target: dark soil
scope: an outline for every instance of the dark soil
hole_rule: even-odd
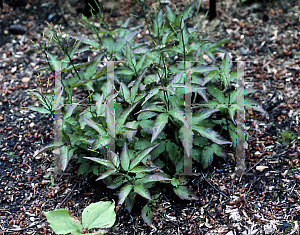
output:
[[[247,108],[245,127],[248,137],[246,151],[246,172],[241,178],[235,174],[235,155],[228,153],[229,160],[216,159],[211,167],[202,175],[189,177],[189,185],[200,199],[196,201],[181,201],[172,191],[162,187],[157,189],[161,192],[152,227],[146,225],[140,215],[140,211],[145,202],[142,198],[137,198],[137,204],[129,214],[123,205],[118,212],[115,225],[108,230],[108,234],[293,234],[299,234],[300,206],[300,176],[299,147],[300,61],[299,12],[300,0],[296,1],[276,1],[266,2],[264,6],[259,3],[240,5],[232,1],[217,2],[217,16],[212,22],[204,21],[202,26],[206,36],[215,40],[232,37],[233,41],[227,44],[225,48],[230,52],[234,61],[247,61],[245,71],[245,87],[259,89],[253,97],[261,103],[268,114],[262,114]],[[51,151],[34,158],[33,154],[53,140],[53,117],[37,113],[24,108],[37,104],[37,100],[28,95],[25,91],[39,87],[39,79],[33,71],[42,65],[42,56],[32,42],[41,45],[43,33],[48,27],[46,21],[51,19],[54,24],[59,24],[72,35],[83,36],[89,34],[78,24],[81,18],[78,14],[84,7],[83,2],[72,0],[61,3],[57,1],[27,0],[23,6],[4,4],[0,20],[1,24],[0,41],[0,162],[0,234],[53,234],[42,212],[60,208],[68,208],[74,216],[79,218],[84,208],[91,203],[103,200],[117,200],[116,192],[106,188],[105,184],[87,176],[77,176],[77,164],[73,161],[62,176],[53,176],[53,156]],[[109,25],[114,26],[119,21],[124,21],[131,14],[140,15],[140,10],[132,0],[123,0],[113,9]],[[297,138],[281,141],[283,130],[296,134]],[[54,76],[46,73],[42,78],[50,78],[50,90],[54,88]],[[179,10],[186,5],[186,1],[171,1]],[[133,17],[131,24],[141,23],[139,17]],[[204,15],[204,9],[196,18],[200,22]],[[203,1],[203,8],[208,9],[209,1]]]

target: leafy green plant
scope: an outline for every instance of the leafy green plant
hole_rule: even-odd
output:
[[[108,228],[112,227],[115,222],[116,218],[116,214],[114,210],[115,208],[115,202],[107,202],[101,201],[99,202],[91,204],[85,208],[82,214],[82,224],[76,218],[72,217],[69,211],[65,209],[58,209],[48,212],[44,212],[52,230],[57,234],[66,234],[71,233],[72,235],[83,234],[88,234],[87,231],[91,229],[104,228]],[[107,231],[101,229],[96,232],[91,234],[103,234]]]
[[[55,142],[38,151],[35,155],[57,147],[61,148],[60,162],[64,171],[73,156],[77,156],[79,165],[79,174],[92,173],[98,176],[98,180],[103,180],[109,189],[118,189],[119,200],[117,208],[126,203],[126,209],[130,212],[138,195],[149,200],[142,210],[142,215],[146,223],[152,223],[151,207],[154,207],[151,194],[158,182],[167,184],[182,200],[197,200],[198,198],[187,186],[187,177],[183,176],[185,154],[197,163],[192,172],[198,172],[201,165],[204,170],[212,164],[214,157],[227,157],[222,146],[228,144],[236,145],[236,124],[234,120],[236,111],[242,108],[235,105],[238,90],[234,86],[237,80],[238,72],[232,71],[230,57],[219,47],[231,40],[227,39],[216,42],[203,38],[199,29],[188,27],[186,23],[196,1],[181,13],[175,12],[169,7],[162,8],[153,15],[145,9],[145,1],[137,1],[142,8],[147,23],[146,27],[150,37],[149,42],[134,43],[133,38],[145,31],[142,26],[128,28],[129,19],[118,28],[110,31],[101,13],[98,17],[99,22],[89,22],[87,18],[82,18],[95,37],[91,39],[68,36],[64,37],[52,27],[46,35],[50,44],[55,46],[55,52],[50,52],[46,40],[41,49],[48,65],[38,71],[61,71],[61,80],[55,102],[53,94],[44,95],[42,91],[29,91],[32,95],[36,96],[44,107],[28,107],[34,111],[53,113],[60,108],[62,115],[62,143]],[[108,92],[108,70],[101,60],[114,61],[114,92]],[[192,99],[191,119],[190,124],[185,115],[185,92],[191,89]],[[81,63],[75,61],[82,53],[90,51],[96,54],[89,62]],[[75,88],[85,93],[86,98],[76,103],[72,93]],[[262,108],[246,97],[244,106],[263,112]],[[219,66],[215,57],[215,52],[223,52],[225,56]],[[211,66],[201,58],[206,53],[216,64]],[[191,67],[191,85],[186,84],[188,71],[188,63]],[[114,100],[114,110],[110,110],[107,104]],[[245,89],[246,96],[256,91]],[[110,124],[106,121],[109,116],[114,117]],[[113,142],[114,150],[107,148]],[[113,128],[111,123],[115,123]]]

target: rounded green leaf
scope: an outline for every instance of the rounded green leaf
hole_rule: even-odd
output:
[[[83,227],[86,228],[90,229],[95,228],[108,228],[113,226],[115,222],[116,218],[115,207],[115,201],[111,202],[109,201],[105,202],[104,201],[100,201],[100,202],[91,204],[83,210],[82,219]]]
[[[80,221],[79,221],[74,218],[70,216],[70,212],[68,210],[64,209],[55,209],[57,210],[46,212],[45,213],[46,217],[53,231],[57,234],[64,234],[76,232],[80,232],[82,231],[82,227]]]

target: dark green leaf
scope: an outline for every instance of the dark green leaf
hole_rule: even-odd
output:
[[[203,168],[204,169],[208,168],[212,163],[213,159],[213,149],[209,146],[205,146],[202,151],[201,159],[201,163]]]
[[[173,190],[178,197],[183,200],[199,200],[199,198],[189,189],[185,186],[177,186],[179,187],[174,187]]]

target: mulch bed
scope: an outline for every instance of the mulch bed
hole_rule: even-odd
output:
[[[140,211],[145,202],[141,197],[130,215],[122,206],[118,212],[115,226],[108,230],[108,234],[292,234],[299,234],[300,206],[300,188],[299,135],[300,73],[299,0],[295,1],[274,1],[263,6],[258,3],[240,6],[233,1],[223,1],[217,5],[218,15],[212,22],[204,21],[202,26],[206,36],[215,40],[230,37],[234,40],[225,46],[235,61],[247,61],[245,71],[245,86],[260,90],[253,97],[261,103],[267,114],[261,114],[253,110],[247,109],[245,126],[248,137],[246,149],[246,172],[242,177],[235,175],[235,155],[228,153],[229,163],[217,158],[208,170],[197,176],[189,176],[189,185],[200,199],[196,201],[182,201],[168,190],[161,187],[161,194],[152,226],[145,225],[140,215]],[[70,34],[79,36],[88,33],[78,25],[79,19],[76,9],[82,7],[79,1],[65,1],[63,6],[58,6],[55,1],[30,0],[22,7],[4,4],[1,16],[0,51],[0,179],[0,234],[53,234],[42,212],[59,208],[68,208],[74,216],[79,217],[84,208],[91,203],[103,200],[117,200],[116,193],[107,189],[104,184],[86,176],[76,176],[76,165],[74,161],[63,176],[54,177],[52,173],[53,168],[51,151],[33,159],[34,152],[53,141],[53,118],[49,115],[42,115],[24,108],[38,103],[35,99],[29,96],[25,91],[39,87],[39,79],[33,71],[43,63],[41,55],[30,40],[41,45],[43,32],[48,28],[45,20],[54,19],[56,24],[61,24]],[[122,0],[121,8],[114,10],[111,25],[115,25],[117,21],[126,19],[130,14],[140,14],[137,6],[130,0]],[[296,138],[282,141],[281,133],[287,131],[296,134]],[[185,5],[186,1],[172,1],[179,9]],[[50,80],[50,90],[54,88],[54,76],[47,75]],[[204,14],[203,10],[198,17],[199,23]],[[203,7],[208,8],[208,1],[203,1]]]

